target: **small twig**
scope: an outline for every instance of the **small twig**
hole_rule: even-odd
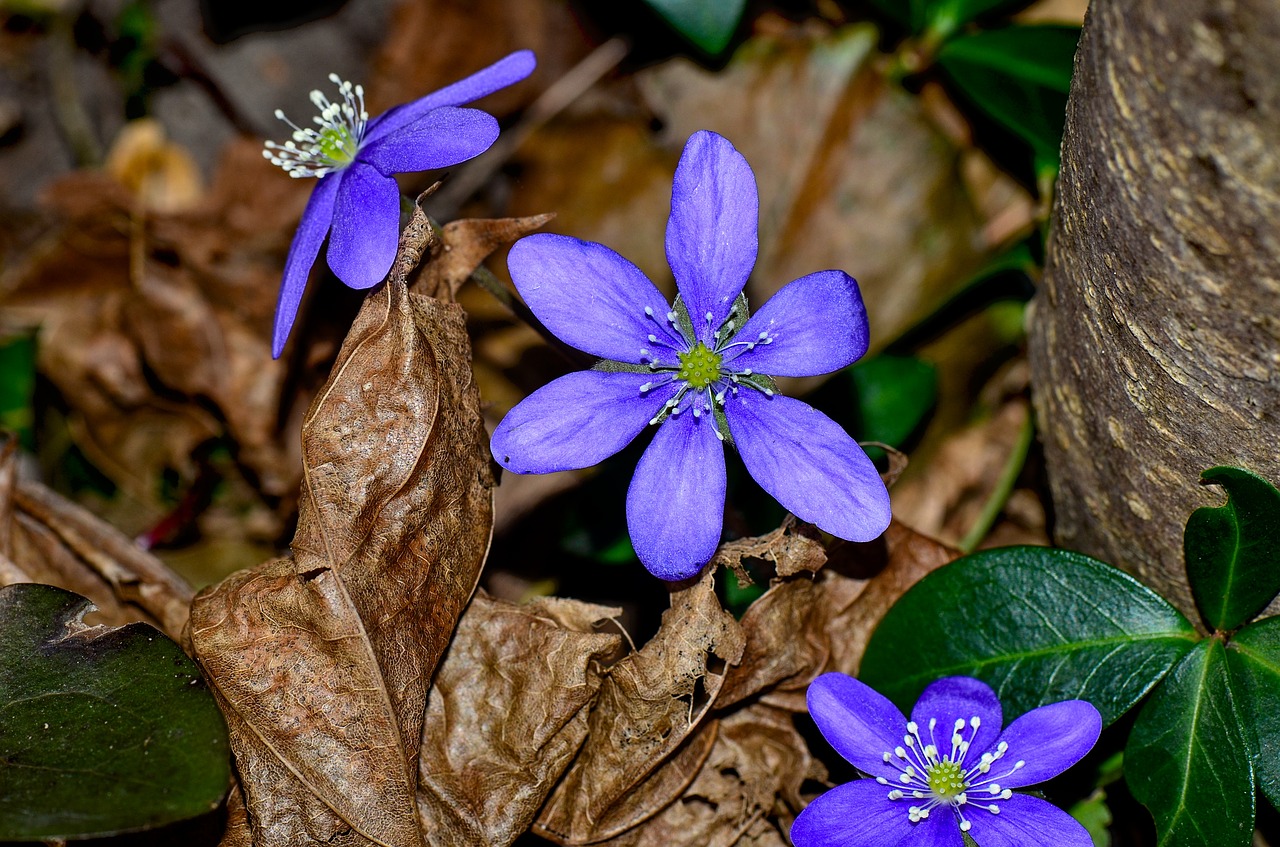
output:
[[[992,492],[983,506],[982,511],[958,546],[961,552],[966,555],[973,552],[989,532],[1008,501],[1026,460],[1034,434],[1034,425],[1033,416],[1029,410],[1019,430],[1017,439]]]
[[[596,359],[566,344],[546,328],[523,301],[518,298],[487,268],[482,265],[472,272],[469,279],[495,298],[517,318],[535,330],[558,352],[575,367],[588,368],[594,364]]]
[[[71,18],[65,13],[54,17],[49,34],[49,55],[48,68],[54,113],[58,124],[70,148],[76,165],[80,167],[98,166],[104,157],[102,147],[93,129],[91,121],[80,98],[75,79],[75,40]]]
[[[433,213],[440,218],[452,218],[465,201],[475,194],[531,134],[567,107],[619,64],[629,52],[629,44],[616,36],[598,47],[543,92],[527,110],[517,125],[498,139],[487,152],[468,163],[437,195],[432,204]]]

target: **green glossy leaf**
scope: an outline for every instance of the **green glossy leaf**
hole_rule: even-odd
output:
[[[1083,825],[1088,832],[1095,847],[1110,847],[1111,839],[1108,829],[1114,820],[1107,799],[1106,792],[1100,787],[1088,797],[1075,803],[1067,812]]]
[[[1065,121],[1066,102],[1080,27],[1053,25],[1028,25],[975,33],[950,40],[938,51],[937,61],[967,98],[997,121],[1029,143],[1038,157],[1056,162]]]
[[[1125,774],[1131,793],[1150,810],[1155,818],[1159,847],[1249,847],[1254,829],[1254,783],[1250,756],[1227,668],[1226,652],[1218,639],[1205,639],[1173,668],[1139,713],[1126,745]]]
[[[0,778],[0,840],[29,840],[97,836],[144,829],[203,814],[217,807],[230,782],[228,737],[224,721],[196,666],[174,642],[150,626],[140,623],[116,628],[90,627],[81,618],[94,607],[83,597],[50,585],[18,584],[0,588]]]
[[[1216,467],[1203,472],[1201,480],[1225,487],[1229,498],[1223,507],[1198,509],[1188,518],[1184,536],[1184,552],[1189,581],[1198,606],[1207,623],[1216,630],[1235,629],[1259,613],[1280,590],[1280,492],[1266,480],[1251,472],[1236,467]]]
[[[1192,625],[1163,598],[1117,569],[1077,553],[1052,548],[1014,547],[973,553],[931,573],[908,591],[887,613],[872,636],[862,662],[860,678],[907,710],[927,684],[943,676],[968,675],[983,679],[995,688],[1005,708],[1006,720],[1046,703],[1077,697],[1096,705],[1108,725],[1135,704],[1198,639]]]
[[[807,398],[810,403],[834,419],[859,440],[880,442],[895,447],[900,446],[920,427],[934,407],[937,397],[937,369],[930,362],[914,357],[881,354],[861,361],[839,373]],[[872,448],[867,451],[874,459],[879,451]]]
[[[1231,671],[1233,688],[1238,696],[1239,710],[1248,731],[1246,736],[1251,743],[1258,785],[1275,808],[1280,809],[1280,729],[1280,617],[1269,617],[1241,629],[1228,645],[1228,665]]]
[[[644,0],[647,4],[660,14],[669,24],[700,49],[711,55],[719,54],[729,43],[742,17],[747,0]]]

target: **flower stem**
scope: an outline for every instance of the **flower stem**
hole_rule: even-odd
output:
[[[992,492],[983,506],[982,511],[958,546],[961,552],[966,555],[973,552],[989,532],[1009,499],[1026,460],[1034,433],[1033,417],[1029,408],[1027,414],[1018,431],[1017,439]]]

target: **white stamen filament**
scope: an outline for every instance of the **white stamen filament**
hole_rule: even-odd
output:
[[[266,141],[262,156],[294,178],[322,177],[351,163],[354,159],[364,135],[369,117],[365,108],[363,87],[340,79],[335,73],[328,78],[337,86],[341,102],[332,102],[319,90],[311,91],[310,99],[320,113],[311,120],[318,128],[303,128],[285,116],[282,110],[276,109],[274,115],[292,129],[291,140],[281,143]]]

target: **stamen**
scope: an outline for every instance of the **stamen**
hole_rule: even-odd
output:
[[[272,141],[265,142],[263,154],[271,163],[283,169],[292,177],[322,177],[353,162],[363,138],[368,119],[362,86],[351,84],[330,73],[329,78],[338,88],[341,102],[331,102],[318,89],[311,92],[310,99],[320,113],[311,120],[318,128],[303,128],[285,116],[282,110],[276,109],[274,115],[292,129],[291,140],[282,144]]]

